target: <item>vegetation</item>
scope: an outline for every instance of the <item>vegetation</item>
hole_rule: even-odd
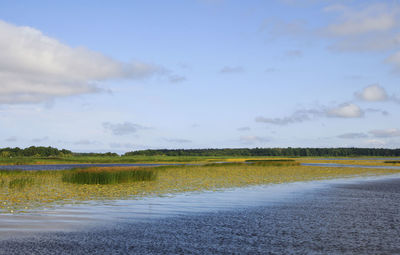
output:
[[[68,171],[64,172],[62,176],[62,181],[71,183],[80,184],[114,184],[134,182],[141,181],[150,181],[155,180],[156,176],[156,172],[152,170],[148,169],[140,169],[137,167],[101,167],[103,168],[95,167],[89,167],[91,168],[75,169]]]
[[[273,160],[269,159],[271,160],[246,160],[245,162],[257,165],[264,166],[295,166],[300,165],[300,162],[294,161],[296,160],[286,159],[277,159]]]
[[[56,148],[50,147],[43,147],[41,146],[39,147],[32,146],[24,149],[17,148],[19,147],[13,148],[6,148],[0,149],[0,156],[4,158],[17,157],[52,157],[61,156],[72,155],[72,152],[64,149],[60,150]]]
[[[38,208],[51,206],[55,204],[75,203],[81,201],[119,199],[127,199],[181,192],[207,190],[263,184],[275,184],[287,182],[306,181],[335,178],[392,174],[399,170],[388,169],[339,168],[294,166],[278,166],[236,163],[230,164],[194,165],[166,166],[150,168],[135,168],[135,170],[152,171],[158,177],[151,181],[146,180],[129,182],[124,181],[106,185],[94,184],[78,184],[64,180],[68,174],[84,170],[46,171],[0,171],[0,213],[11,213],[28,211]],[[122,169],[116,169],[104,168],[108,171],[121,171]],[[98,168],[91,171],[103,171]]]
[[[148,162],[155,163],[202,163],[224,161],[233,158],[240,160],[244,158],[261,160],[260,159],[287,157],[345,157],[385,157],[400,156],[400,149],[349,148],[280,148],[228,149],[202,149],[180,150],[147,150],[128,152],[121,156],[115,153],[110,152],[102,153],[75,153],[65,149],[60,149],[49,147],[36,147],[32,146],[24,149],[18,148],[6,148],[0,149],[0,165],[45,164],[63,164],[86,163],[144,163]]]
[[[400,149],[365,148],[293,148],[289,147],[287,148],[255,148],[251,149],[247,148],[229,149],[231,148],[221,149],[178,149],[144,150],[128,152],[123,155],[128,156],[204,156],[248,156],[246,157],[255,156],[270,156],[293,157],[345,157],[368,156],[382,156],[387,157],[396,156],[400,156]]]
[[[384,163],[393,164],[399,164],[400,162],[400,161],[384,161]]]

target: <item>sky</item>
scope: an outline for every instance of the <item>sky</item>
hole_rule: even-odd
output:
[[[51,146],[81,152],[124,152],[136,150],[168,148],[338,147],[400,148],[400,1],[336,0],[273,0],[231,1],[227,0],[69,1],[5,1],[0,7],[0,147]]]

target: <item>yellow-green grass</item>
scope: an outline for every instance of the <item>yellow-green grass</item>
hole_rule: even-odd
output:
[[[61,204],[92,200],[127,199],[150,196],[191,191],[212,190],[234,187],[240,187],[252,185],[270,184],[338,178],[359,176],[383,175],[399,172],[392,169],[337,168],[298,166],[271,166],[252,164],[244,164],[188,166],[167,166],[151,168],[152,171],[156,171],[157,179],[150,181],[139,181],[116,184],[101,185],[68,183],[62,180],[63,175],[75,170],[57,171],[0,171],[0,212],[7,213],[28,211],[33,208],[49,207],[55,204]],[[27,185],[14,186],[9,184],[18,179],[31,180]],[[120,171],[121,169],[108,168],[108,171]],[[135,170],[149,170],[150,168],[138,168]]]

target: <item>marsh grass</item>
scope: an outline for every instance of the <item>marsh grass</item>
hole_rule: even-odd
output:
[[[26,187],[26,186],[30,186],[33,185],[34,181],[35,180],[31,177],[25,177],[21,178],[17,178],[12,180],[8,183],[9,188],[12,189],[22,189]]]
[[[69,171],[65,171],[62,176],[62,181],[65,182],[77,184],[116,184],[133,182],[146,181],[151,181],[155,180],[157,175],[155,171],[149,169],[133,167],[128,168],[124,167],[91,167],[93,168],[74,169]]]
[[[290,159],[277,159],[275,160],[246,160],[245,162],[260,166],[299,166],[300,164],[300,163],[294,160]]]

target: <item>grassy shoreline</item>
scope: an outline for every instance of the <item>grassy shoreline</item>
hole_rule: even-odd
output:
[[[0,165],[18,165],[65,164],[93,164],[97,163],[101,164],[114,163],[207,163],[223,161],[236,162],[242,162],[248,160],[260,160],[283,159],[295,159],[299,161],[307,160],[305,161],[314,160],[322,161],[329,158],[327,162],[331,162],[336,158],[322,157],[278,157],[280,156],[275,157],[269,156],[270,157],[260,156],[245,157],[219,156],[121,156],[115,157],[83,156],[67,156],[63,157],[26,157],[4,158],[0,157]],[[359,158],[363,158],[372,160],[381,158],[383,157],[356,157]],[[355,158],[349,157],[348,160],[351,161]],[[338,162],[343,162],[346,160],[338,160]],[[389,159],[394,157],[384,157]],[[345,156],[340,158],[346,158]],[[363,162],[368,160],[362,160]]]

